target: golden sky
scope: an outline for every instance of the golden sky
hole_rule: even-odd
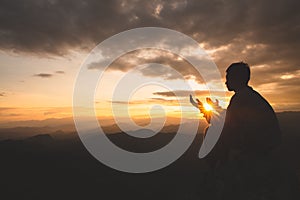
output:
[[[0,41],[0,121],[60,118],[72,116],[72,99],[74,84],[81,65],[90,51],[98,44],[107,38],[122,31],[145,26],[155,26],[173,29],[186,34],[198,42],[211,57],[219,69],[224,82],[226,68],[231,62],[244,61],[250,65],[252,71],[250,84],[268,100],[277,112],[286,111],[300,111],[299,99],[300,95],[300,73],[299,58],[300,42],[299,38],[300,32],[298,5],[298,1],[272,1],[272,8],[266,1],[175,1],[136,1],[116,0],[104,2],[104,1],[75,1],[71,4],[58,1],[23,2],[23,7],[12,3],[2,6],[6,12],[1,14]],[[133,92],[129,104],[123,99],[112,99],[114,88],[119,79],[127,75],[132,80],[167,82],[172,85],[174,90],[180,91],[180,98],[184,103],[182,112],[188,113],[192,117],[199,117],[197,110],[190,105],[188,97],[189,92],[182,88],[182,83],[188,83],[199,99],[204,100],[207,95],[207,88],[201,77],[193,75],[194,73],[180,57],[157,50],[131,52],[121,57],[113,63],[101,81],[101,85],[95,93],[95,107],[97,115],[101,117],[108,117],[112,115],[111,104],[117,111],[118,115],[123,116],[124,112],[124,106],[129,106],[130,114],[136,117],[140,117],[152,115],[160,117],[163,113],[154,105],[160,105],[168,116],[179,116],[180,108],[175,97],[171,95],[167,89],[157,85],[144,86]],[[149,63],[160,63],[175,69],[182,74],[184,80],[165,68],[150,64],[142,70],[132,71],[129,66],[146,64]],[[221,104],[225,108],[232,93],[228,92],[226,98],[221,99]],[[89,67],[91,71],[100,69],[98,65]]]

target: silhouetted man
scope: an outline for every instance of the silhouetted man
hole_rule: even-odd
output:
[[[232,97],[228,106],[223,130],[216,146],[214,149],[216,151],[216,156],[218,160],[228,160],[230,156],[243,156],[256,158],[259,156],[264,156],[268,154],[281,143],[281,133],[276,115],[270,105],[259,93],[252,89],[248,84],[250,77],[250,69],[247,63],[240,62],[238,63],[234,63],[229,66],[226,71],[226,85],[229,91],[234,91],[235,93]]]
[[[230,65],[226,71],[226,85],[229,91],[234,91],[235,93],[231,99],[226,114],[224,126],[220,137],[209,157],[214,157],[214,161],[226,161],[229,157],[245,155],[255,157],[269,154],[272,150],[280,144],[281,140],[281,133],[276,115],[268,102],[257,92],[247,85],[250,79],[250,69],[247,63],[239,62]],[[204,110],[202,102],[196,99],[196,103],[190,94],[190,102],[201,111],[209,124],[212,113]],[[205,100],[215,108],[218,107],[218,100],[215,104],[209,97]]]
[[[272,184],[279,180],[274,179],[276,173],[273,169],[276,162],[271,157],[272,150],[279,146],[281,142],[281,133],[276,115],[270,105],[259,93],[252,89],[248,84],[250,77],[250,69],[248,64],[241,62],[230,64],[226,71],[226,85],[229,91],[234,91],[235,93],[232,97],[226,112],[225,123],[219,139],[216,145],[208,155],[206,159],[215,169],[217,180],[221,180],[223,187],[219,188],[222,199],[276,199],[276,184]],[[272,193],[272,197],[267,197],[268,193]]]

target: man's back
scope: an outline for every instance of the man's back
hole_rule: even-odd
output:
[[[226,119],[224,127],[222,134],[222,138],[226,140],[227,145],[231,148],[238,149],[247,154],[267,153],[279,144],[281,139],[281,132],[279,126],[278,121],[274,112],[272,108],[266,100],[258,93],[251,88],[247,86],[237,92],[232,98],[229,105],[227,110]]]

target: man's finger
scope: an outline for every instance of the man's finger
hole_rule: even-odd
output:
[[[211,105],[213,104],[213,100],[212,102],[211,98],[207,97],[206,100],[207,103]]]

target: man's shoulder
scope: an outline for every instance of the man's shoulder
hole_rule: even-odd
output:
[[[235,99],[244,100],[251,100],[249,101],[256,100],[254,99],[260,100],[264,99],[260,93],[254,90],[252,87],[249,86],[244,88],[233,96],[235,96],[234,100]]]
[[[246,105],[244,104],[251,106],[249,105],[258,104],[268,104],[267,100],[265,100],[265,99],[259,92],[255,91],[252,87],[248,86],[249,87],[244,88],[240,91],[234,94],[231,99],[230,102],[230,104],[241,104]]]
[[[234,107],[236,107],[240,108],[245,107],[249,109],[258,109],[258,108],[266,111],[267,109],[269,110],[273,110],[271,106],[267,100],[258,92],[256,91],[251,87],[247,87],[242,90],[234,95],[233,96],[230,102],[230,104],[235,105]]]

